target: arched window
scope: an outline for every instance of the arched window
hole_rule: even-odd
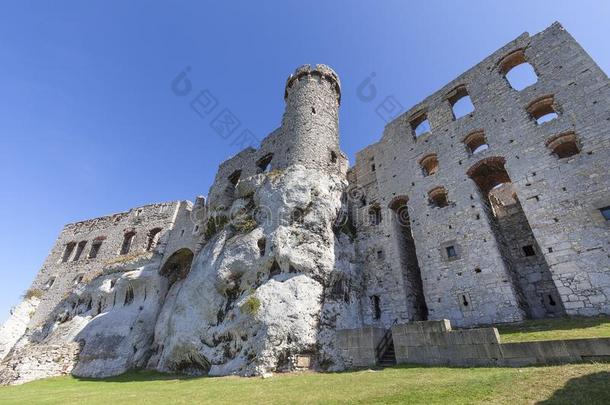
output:
[[[440,186],[433,189],[428,192],[429,200],[432,205],[439,208],[445,207],[449,205],[448,197],[446,189]]]
[[[574,132],[568,132],[553,137],[546,141],[546,145],[552,152],[556,156],[560,159],[570,157],[580,153],[580,148],[578,138]]]
[[[428,176],[434,174],[438,171],[439,165],[438,160],[436,154],[430,154],[423,157],[420,161],[420,165],[422,169],[424,176]]]
[[[415,113],[410,120],[410,124],[413,138],[417,138],[429,132],[430,132],[430,127],[429,122],[427,118],[427,114],[425,110],[422,110]]]
[[[489,147],[486,140],[485,135],[483,130],[479,130],[471,133],[465,137],[463,141],[467,148],[470,154],[475,154],[481,152],[485,150]]]
[[[147,236],[147,242],[146,251],[150,251],[154,249],[156,246],[158,242],[162,228],[154,228],[149,231],[149,232]]]
[[[458,119],[473,112],[474,110],[474,105],[473,105],[468,92],[465,85],[459,85],[447,94],[447,99],[451,106],[453,112],[453,116],[454,120]]]
[[[526,110],[539,125],[552,120],[558,117],[558,112],[555,105],[553,95],[548,95],[539,98],[535,100],[527,106]]]
[[[517,49],[506,56],[499,62],[499,69],[500,73],[509,83],[513,89],[519,91],[534,84],[538,81],[538,77],[532,65],[527,62],[524,51],[523,49]]]
[[[170,283],[171,284],[186,277],[190,271],[192,262],[194,255],[190,249],[186,248],[182,248],[173,253],[166,261],[160,271],[160,275],[167,277]]]
[[[123,242],[120,251],[120,255],[124,255],[129,253],[133,240],[135,236],[135,231],[130,231],[126,233],[125,233]]]

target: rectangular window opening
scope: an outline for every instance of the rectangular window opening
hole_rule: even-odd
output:
[[[457,252],[455,246],[448,246],[447,248],[446,246],[446,250],[447,256],[448,258],[452,258],[457,257]]]
[[[522,249],[526,257],[536,256],[536,253],[534,247],[531,245],[526,245],[522,247]]]

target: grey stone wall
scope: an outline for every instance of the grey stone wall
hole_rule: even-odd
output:
[[[610,360],[610,338],[538,341],[513,343],[501,343],[497,328],[482,328],[458,330],[452,330],[449,320],[416,322],[410,324],[396,325],[391,328],[398,363],[408,363],[434,365],[470,366],[481,365],[523,366],[538,364],[553,364],[574,362]]]
[[[449,318],[458,327],[520,320],[532,313],[519,279],[527,276],[536,284],[534,273],[548,267],[548,282],[533,294],[536,300],[544,299],[544,289],[557,291],[559,300],[553,300],[569,314],[591,315],[610,312],[610,263],[608,257],[609,226],[598,209],[610,205],[607,163],[610,156],[610,82],[601,70],[560,24],[556,23],[535,36],[523,34],[388,124],[380,141],[357,154],[352,185],[366,193],[366,207],[352,199],[353,211],[367,211],[374,203],[381,207],[383,222],[372,227],[361,218],[357,228],[368,294],[380,294],[384,313],[381,320],[387,327],[395,319],[413,319],[408,299],[410,286],[405,265],[400,263],[399,235],[391,220],[389,205],[400,195],[408,200],[408,210],[430,320]],[[510,253],[522,239],[503,240],[498,222],[490,218],[487,198],[469,175],[477,168],[501,160],[523,211],[521,226],[529,225],[537,250],[536,265],[515,259]],[[516,50],[522,50],[526,61],[532,65],[539,77],[536,83],[520,91],[514,90],[504,76],[501,61]],[[559,159],[546,145],[557,135],[572,132],[576,135],[580,149],[577,155]],[[533,100],[553,95],[557,119],[538,125],[527,110]],[[450,101],[453,90],[464,86],[474,105],[474,111],[455,120]],[[489,148],[473,155],[462,141],[475,131],[483,131]],[[430,203],[428,192],[438,186],[446,188],[449,204],[441,209]],[[416,138],[410,122],[425,113],[432,130]],[[420,165],[421,158],[436,153],[439,169],[427,176]],[[385,246],[385,260],[370,263],[366,246]],[[458,255],[448,258],[448,247],[452,247]]]
[[[42,292],[41,302],[29,324],[34,326],[42,322],[58,303],[79,283],[86,283],[100,274],[109,266],[118,261],[150,257],[164,254],[167,242],[171,240],[170,236],[177,214],[187,202],[170,202],[134,208],[129,211],[66,225],[60,234],[33,283],[30,289]],[[128,253],[124,255],[120,254],[125,235],[130,232],[136,232]],[[161,229],[158,238],[148,252],[150,233],[154,229]],[[97,241],[102,243],[96,257],[90,257],[92,245]],[[69,243],[77,244],[65,261],[66,247]],[[77,245],[82,242],[86,242],[80,257],[76,258]]]
[[[354,365],[366,365],[383,330],[397,322],[450,319],[456,326],[471,326],[563,314],[574,315],[610,314],[610,265],[608,247],[610,228],[599,209],[610,205],[608,162],[610,155],[610,80],[561,25],[557,23],[535,36],[523,34],[388,124],[380,141],[357,153],[355,165],[349,171],[346,156],[339,150],[338,111],[342,92],[337,74],[325,65],[301,66],[288,78],[285,89],[286,106],[281,125],[254,147],[247,148],[221,164],[206,200],[199,196],[194,204],[186,201],[149,205],[113,215],[66,225],[31,287],[42,292],[42,300],[29,324],[36,327],[76,285],[90,281],[114,263],[128,260],[151,261],[162,267],[174,253],[187,249],[195,254],[204,246],[210,218],[232,218],[229,209],[238,197],[253,194],[259,172],[282,171],[293,164],[346,177],[350,183],[346,199],[355,232],[348,231],[358,256],[350,266],[361,271],[362,285],[351,289],[364,292],[359,300],[362,313],[353,326],[361,322],[366,329],[351,332],[339,331],[337,336],[359,360]],[[536,83],[520,91],[513,89],[505,77],[507,66],[514,65],[515,55],[531,64],[539,76]],[[575,139],[579,153],[561,159],[549,149],[562,134]],[[505,183],[514,201],[500,209],[492,207],[487,194],[492,187]],[[532,103],[550,98],[558,118],[538,125]],[[456,119],[451,107],[455,99],[466,92],[472,100],[475,111]],[[489,148],[474,154],[464,142],[474,133],[483,133]],[[432,130],[416,137],[413,127],[424,115]],[[422,168],[422,158],[435,155],[439,166],[430,172]],[[119,254],[126,232],[135,234],[129,253]],[[434,204],[430,191],[445,189],[447,203]],[[103,241],[97,257],[89,257],[93,241]],[[523,256],[524,245],[533,246],[535,256]],[[150,248],[150,230],[162,229]],[[64,262],[63,258],[68,243],[76,246]],[[85,243],[79,258],[75,260],[78,243]],[[547,342],[527,353],[546,349]],[[250,182],[239,181],[251,175]]]
[[[368,367],[376,364],[376,348],[384,335],[386,329],[373,327],[365,327],[363,328],[344,330],[338,330],[336,336],[337,347],[341,350],[343,356],[348,362],[351,367]]]

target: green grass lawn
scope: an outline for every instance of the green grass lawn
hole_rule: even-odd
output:
[[[370,370],[339,373],[312,373],[280,374],[267,379],[231,377],[178,378],[150,372],[134,372],[118,377],[102,380],[79,380],[72,377],[59,377],[16,386],[0,388],[0,404],[28,404],[32,403],[55,404],[122,404],[181,403],[185,404],[200,403],[272,403],[415,403],[438,404],[507,403],[514,404],[542,402],[547,404],[564,403],[610,404],[610,364],[580,364],[561,366],[514,368],[457,368],[400,366],[377,371]]]
[[[497,328],[501,336],[501,342],[506,343],[527,341],[546,340],[572,339],[585,338],[610,337],[610,317],[606,316],[600,316],[598,317],[581,317],[535,320],[529,320],[521,323],[498,325]]]
[[[610,404],[610,364],[577,364],[557,366],[513,368],[462,368],[401,366],[380,370],[369,370],[338,373],[308,373],[280,374],[268,379],[257,378],[219,377],[186,378],[150,372],[132,372],[118,377],[101,380],[84,380],[71,377],[59,377],[11,387],[0,387],[0,404],[64,404],[69,403],[94,404],[207,403],[383,403],[469,404],[478,403],[492,404],[499,403],[520,404],[524,403],[563,404],[579,403],[594,404]],[[535,320],[498,326],[503,342],[507,342],[594,337],[610,337],[610,317]]]

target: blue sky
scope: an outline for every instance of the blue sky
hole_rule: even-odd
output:
[[[52,2],[6,1],[0,5],[0,214],[4,228],[0,235],[1,276],[0,291],[0,322],[28,287],[65,223],[109,214],[153,202],[188,199],[207,192],[220,162],[238,151],[238,147],[211,130],[209,117],[202,118],[190,109],[187,98],[180,98],[170,91],[173,78],[188,66],[194,91],[208,90],[223,108],[228,108],[241,122],[241,127],[261,138],[279,125],[283,108],[283,88],[286,77],[301,63],[327,63],[337,71],[344,85],[340,116],[341,146],[352,162],[355,152],[379,138],[385,122],[375,113],[376,104],[391,95],[407,109],[524,31],[537,33],[558,19],[603,68],[609,73],[610,3],[601,1],[471,1],[256,1],[235,2],[56,1]],[[368,103],[355,96],[359,84],[373,73],[378,98]]]

